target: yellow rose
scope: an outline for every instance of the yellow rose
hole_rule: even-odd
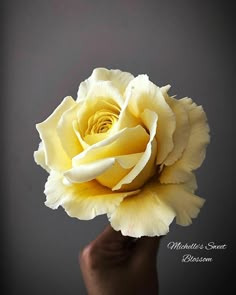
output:
[[[121,230],[122,234],[134,237],[164,235],[169,231],[169,226],[175,217],[178,224],[183,225],[190,225],[191,219],[197,216],[205,200],[194,195],[197,185],[193,171],[201,165],[204,159],[206,147],[209,142],[209,129],[206,116],[201,106],[197,106],[190,98],[183,98],[178,100],[168,95],[169,86],[160,88],[151,82],[147,75],[140,75],[135,78],[129,73],[118,70],[109,70],[102,68],[96,68],[88,79],[80,84],[76,101],[71,97],[66,97],[51,115],[43,122],[36,125],[41,141],[39,148],[34,154],[35,161],[50,173],[45,186],[45,193],[47,198],[45,204],[52,209],[62,206],[69,215],[81,219],[91,219],[100,214],[107,214],[112,226],[116,230]]]

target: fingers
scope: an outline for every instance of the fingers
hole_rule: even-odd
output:
[[[98,245],[102,247],[114,247],[121,248],[126,247],[127,243],[128,244],[135,239],[132,238],[127,236],[123,236],[120,231],[116,231],[112,228],[110,224],[104,229],[104,231],[92,242],[96,245]]]
[[[137,257],[140,262],[143,261],[148,261],[153,260],[151,261],[156,261],[156,257],[158,252],[159,244],[160,246],[160,241],[162,237],[154,236],[156,237],[143,237],[137,240],[133,255],[136,257],[135,259],[137,259]]]

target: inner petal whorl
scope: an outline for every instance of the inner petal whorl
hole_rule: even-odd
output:
[[[85,133],[85,135],[97,134],[104,133],[108,132],[117,121],[118,119],[118,114],[115,113],[110,111],[111,110],[103,110],[105,109],[97,111],[94,115],[93,115],[89,118],[88,123],[88,127]]]

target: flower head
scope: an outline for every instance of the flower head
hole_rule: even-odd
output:
[[[197,216],[204,200],[193,194],[197,187],[196,180],[193,171],[200,167],[205,157],[206,146],[209,142],[209,129],[206,116],[201,106],[197,106],[190,98],[177,99],[168,95],[169,86],[159,87],[152,83],[146,74],[134,77],[129,73],[118,70],[109,70],[102,68],[96,68],[88,79],[80,84],[76,101],[71,97],[66,97],[50,116],[44,121],[36,126],[40,136],[41,142],[38,149],[34,154],[35,161],[50,173],[45,186],[45,192],[47,199],[45,204],[53,209],[62,206],[69,215],[81,219],[91,219],[100,214],[107,214],[112,226],[116,230],[121,230],[122,234],[134,237],[164,235],[169,231],[169,226],[175,217],[178,224],[183,225],[189,225],[192,218]]]

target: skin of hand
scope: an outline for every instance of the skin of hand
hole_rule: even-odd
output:
[[[122,235],[121,232],[115,231],[109,224],[99,236],[82,250],[79,257],[79,261],[84,281],[88,294],[89,295],[158,295],[158,283],[156,263],[156,258],[160,240],[161,237],[143,237],[136,239]]]

